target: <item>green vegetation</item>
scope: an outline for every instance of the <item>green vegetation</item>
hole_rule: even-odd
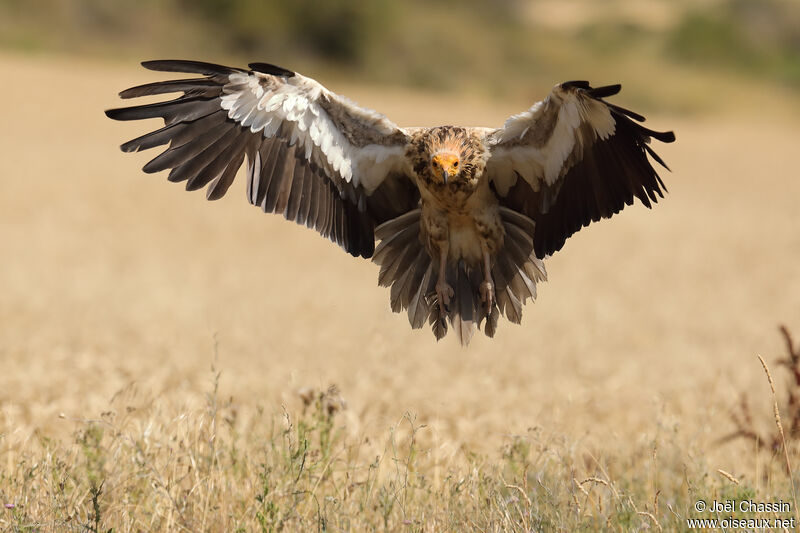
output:
[[[424,0],[338,0],[333,2],[260,0],[144,0],[133,7],[121,0],[0,0],[0,45],[29,50],[87,53],[135,59],[160,56],[203,58],[214,60],[262,60],[310,70],[326,76],[446,90],[468,89],[497,96],[551,85],[554,80],[583,76],[599,78],[608,73],[636,71],[635,65],[660,59],[660,71],[664,80],[692,73],[720,72],[800,86],[800,4],[779,0],[730,0],[701,9],[692,3],[675,2],[671,9],[678,14],[672,23],[654,28],[619,15],[554,29],[537,12],[537,2],[507,0],[503,2]]]
[[[678,60],[706,68],[726,68],[757,76],[765,77],[800,87],[800,10],[796,4],[774,0],[738,0],[725,4],[723,8],[705,11],[689,10],[667,38],[666,48],[670,55]]]
[[[285,54],[294,51],[344,63],[359,63],[365,59],[366,52],[385,32],[392,19],[391,12],[398,7],[388,0],[365,2],[358,0],[342,0],[335,2],[320,2],[312,0],[300,0],[293,2],[246,0],[227,2],[219,0],[179,0],[178,5],[185,11],[194,11],[199,18],[214,26],[215,30],[227,40],[226,46],[243,54],[263,55],[269,51]]]

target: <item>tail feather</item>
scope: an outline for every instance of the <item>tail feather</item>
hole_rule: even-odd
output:
[[[431,304],[429,308],[429,315],[428,319],[432,329],[432,331],[437,340],[441,340],[447,333],[448,329],[446,318],[441,317],[438,307],[438,299],[434,296],[431,301]]]
[[[463,262],[459,262],[454,275],[455,280],[454,291],[454,298],[451,304],[452,310],[449,317],[454,331],[458,337],[461,345],[467,345],[474,334],[480,306],[476,306],[474,289],[470,281],[468,272]]]
[[[517,324],[521,323],[522,313],[522,304],[513,291],[511,287],[510,282],[505,276],[505,272],[498,269],[496,263],[493,269],[492,274],[495,281],[495,289],[497,302],[500,312],[510,321]]]
[[[403,249],[399,251],[396,258],[388,268],[385,273],[383,280],[384,284],[392,283],[393,288],[396,283],[391,280],[396,280],[402,277],[404,279],[409,272],[409,268],[417,258],[418,254],[425,251],[420,246],[416,247],[400,242],[397,246],[403,246]],[[379,282],[382,281],[379,274]]]
[[[513,290],[524,303],[527,298],[535,298],[535,285],[529,278],[524,269],[524,265],[527,261],[526,254],[519,248],[517,243],[512,239],[510,239],[506,242],[505,249],[507,253],[505,257],[507,266],[511,272],[513,272],[511,283]]]
[[[384,246],[390,242],[392,237],[402,230],[413,226],[419,223],[421,213],[420,209],[415,209],[393,219],[387,221],[376,228],[375,233],[376,238],[382,241],[377,248]]]
[[[491,314],[486,317],[486,321],[483,330],[486,336],[492,338],[496,332],[497,324],[499,319],[500,313],[496,304],[492,309]]]
[[[533,247],[533,240],[534,222],[526,217],[514,211],[504,208],[500,210],[505,222],[506,236],[506,243],[512,242],[520,255],[517,255],[518,260],[523,261],[522,266],[529,279],[534,283],[542,282],[547,280],[547,276],[543,261],[539,259],[532,253]],[[535,299],[536,294],[533,290],[533,296]]]
[[[506,229],[508,229],[509,222],[513,227],[520,228],[532,243],[533,239],[533,235],[535,228],[535,222],[531,219],[519,212],[503,207],[501,207],[501,217],[506,224]]]
[[[418,329],[423,326],[428,316],[428,310],[427,296],[433,289],[434,284],[432,274],[433,267],[429,261],[422,278],[408,307],[408,315],[409,321],[413,329]]]
[[[400,303],[402,308],[407,309],[410,307],[413,298],[422,286],[422,280],[430,264],[430,260],[426,251],[422,247],[415,260],[411,265],[409,269],[411,273],[406,282],[400,294]]]
[[[403,228],[395,234],[380,243],[373,257],[374,261],[381,265],[378,282],[382,286],[389,286],[395,278],[403,258],[406,256],[413,247],[414,241],[419,239],[419,222]]]
[[[482,270],[466,264],[463,260],[449,266],[446,272],[446,281],[455,290],[446,313],[442,316],[435,290],[437,278],[436,267],[420,239],[420,210],[416,209],[389,221],[376,228],[375,233],[380,242],[376,247],[373,260],[380,265],[379,282],[381,286],[390,286],[390,301],[393,312],[407,309],[409,322],[414,329],[421,328],[427,320],[437,340],[443,338],[451,326],[462,345],[467,345],[477,329],[482,329],[487,336],[494,337],[501,314],[514,323],[521,322],[523,305],[530,299],[536,299],[536,283],[547,280],[544,265],[535,255],[533,247],[534,222],[520,213],[501,207],[500,212],[505,230],[505,245],[494,258],[491,274],[495,287],[495,304],[488,314],[480,295],[480,285],[483,280]]]
[[[391,308],[393,312],[399,312],[403,309],[402,298],[404,291],[409,279],[413,277],[413,269],[409,268],[423,255],[427,255],[425,250],[421,248],[415,249],[407,249],[405,254],[399,262],[398,277],[393,281],[390,291],[390,298]]]
[[[537,258],[526,262],[523,267],[530,280],[535,283],[546,281],[547,277],[543,262]],[[536,294],[534,290],[534,299]]]

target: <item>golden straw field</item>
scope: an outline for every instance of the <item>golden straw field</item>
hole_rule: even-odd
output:
[[[354,259],[314,233],[247,205],[241,179],[224,199],[214,203],[139,170],[152,154],[122,155],[117,146],[155,124],[113,123],[102,110],[119,105],[118,90],[157,79],[134,62],[22,53],[0,52],[0,71],[15,74],[2,83],[0,212],[0,531],[687,531],[686,519],[712,515],[694,511],[696,500],[790,501],[791,512],[733,515],[790,519],[797,511],[786,460],[797,483],[800,453],[786,413],[787,373],[775,362],[786,355],[779,324],[800,335],[800,180],[797,165],[800,118],[795,93],[759,86],[751,104],[741,88],[726,109],[700,115],[650,112],[647,124],[656,129],[675,129],[677,141],[658,150],[673,171],[662,175],[670,193],[651,212],[638,204],[610,220],[585,228],[546,263],[549,276],[518,326],[502,321],[495,340],[478,333],[466,350],[451,336],[438,343],[427,328],[412,332],[404,315],[391,314],[388,289],[377,287],[377,266]],[[496,125],[546,94],[497,101],[478,95],[450,95],[322,81],[402,125],[467,124]],[[756,430],[765,435],[776,433],[772,397],[758,354],[771,366],[789,451],[762,449],[746,438],[726,440],[746,394]],[[625,89],[613,102],[626,105]]]

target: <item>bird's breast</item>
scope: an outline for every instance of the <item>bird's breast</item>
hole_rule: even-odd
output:
[[[478,194],[456,209],[450,208],[438,202],[426,202],[423,195],[422,212],[422,225],[423,239],[432,257],[438,257],[442,250],[446,248],[449,260],[454,262],[461,259],[470,264],[479,265],[485,247],[492,255],[500,249],[504,240],[504,231],[497,202],[493,196]]]
[[[458,218],[451,218],[448,230],[448,256],[451,261],[457,261],[463,258],[467,263],[474,264],[480,264],[482,253],[480,233],[473,220],[463,221]]]

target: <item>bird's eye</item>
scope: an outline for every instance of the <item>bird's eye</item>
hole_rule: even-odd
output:
[[[454,168],[457,168],[459,164],[458,161],[455,161],[453,165]]]

